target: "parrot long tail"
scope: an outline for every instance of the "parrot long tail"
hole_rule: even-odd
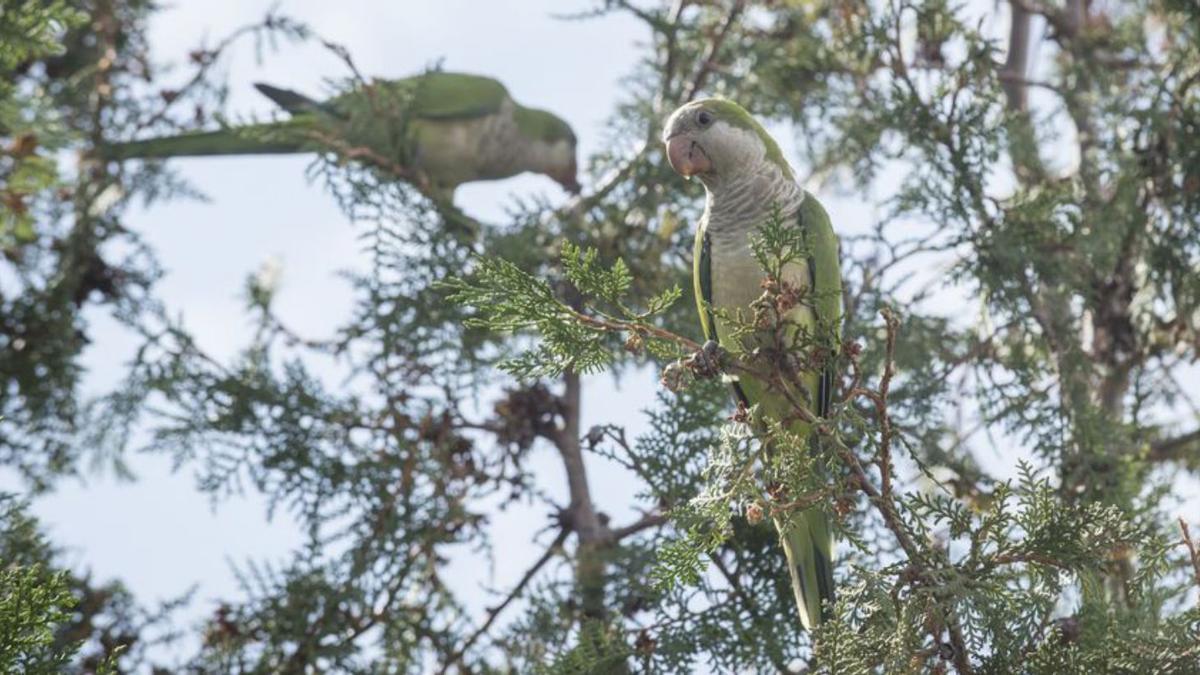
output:
[[[336,111],[331,107],[292,90],[277,87],[263,83],[255,83],[255,88],[261,93],[286,111],[293,114],[300,114],[314,112],[322,112],[336,115]]]
[[[812,630],[820,623],[835,599],[835,590],[832,567],[833,533],[825,513],[812,509],[792,518],[783,530],[784,522],[777,520],[776,524],[788,563],[792,587],[801,621],[806,630]]]
[[[207,156],[253,154],[284,154],[310,151],[311,143],[306,144],[301,134],[294,132],[298,129],[289,122],[256,124],[230,129],[205,132],[198,132],[104,145],[97,152],[103,159],[116,160],[136,158],[166,158],[184,156]]]

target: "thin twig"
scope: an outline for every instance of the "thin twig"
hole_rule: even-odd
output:
[[[1181,517],[1179,520],[1183,538],[1182,543],[1188,551],[1193,571],[1194,579],[1198,587],[1200,587],[1200,550],[1190,534],[1189,528],[1185,520]]]
[[[705,84],[717,64],[716,59],[720,49],[731,29],[737,21],[745,6],[745,0],[737,0],[726,15],[717,31],[709,43],[708,48],[684,95],[683,102],[692,101]]]
[[[1160,462],[1186,460],[1190,449],[1193,455],[1200,445],[1200,429],[1181,435],[1156,441],[1150,445],[1149,456],[1150,461]]]
[[[500,614],[521,594],[526,586],[536,575],[540,569],[560,551],[570,532],[570,528],[561,528],[558,534],[542,555],[525,573],[519,581],[499,605],[489,608],[487,616],[483,624],[464,641],[447,660],[441,669],[440,673],[446,673],[452,665],[459,663],[465,654],[479,638],[486,634]]]
[[[636,521],[626,526],[612,530],[610,534],[610,540],[613,542],[619,542],[624,538],[645,530],[660,526],[668,522],[668,516],[660,511],[656,510],[645,514]]]

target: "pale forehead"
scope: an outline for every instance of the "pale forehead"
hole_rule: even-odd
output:
[[[679,107],[676,111],[675,115],[680,115],[700,108],[704,106],[708,99],[703,99],[699,100],[695,100],[687,103]]]
[[[672,132],[679,121],[698,109],[703,107],[707,99],[703,99],[689,102],[677,108],[669,117],[664,127],[664,140]]]

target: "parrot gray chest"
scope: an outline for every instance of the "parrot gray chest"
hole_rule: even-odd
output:
[[[418,168],[437,183],[445,187],[454,187],[462,183],[483,179],[496,179],[508,177],[521,172],[519,149],[521,145],[519,137],[520,132],[514,117],[515,103],[506,99],[495,113],[470,119],[420,120],[416,133],[415,162]]]
[[[757,169],[727,184],[710,187],[704,219],[705,234],[709,243],[712,284],[712,303],[715,307],[729,310],[746,309],[762,292],[761,283],[765,274],[752,252],[751,239],[775,213],[785,223],[793,222],[806,193],[799,186],[776,167],[764,161]],[[807,278],[805,262],[789,266],[788,276]]]

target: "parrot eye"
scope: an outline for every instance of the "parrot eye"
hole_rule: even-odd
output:
[[[705,127],[712,123],[714,118],[712,114],[706,110],[701,110],[697,116],[697,120],[701,127]]]

